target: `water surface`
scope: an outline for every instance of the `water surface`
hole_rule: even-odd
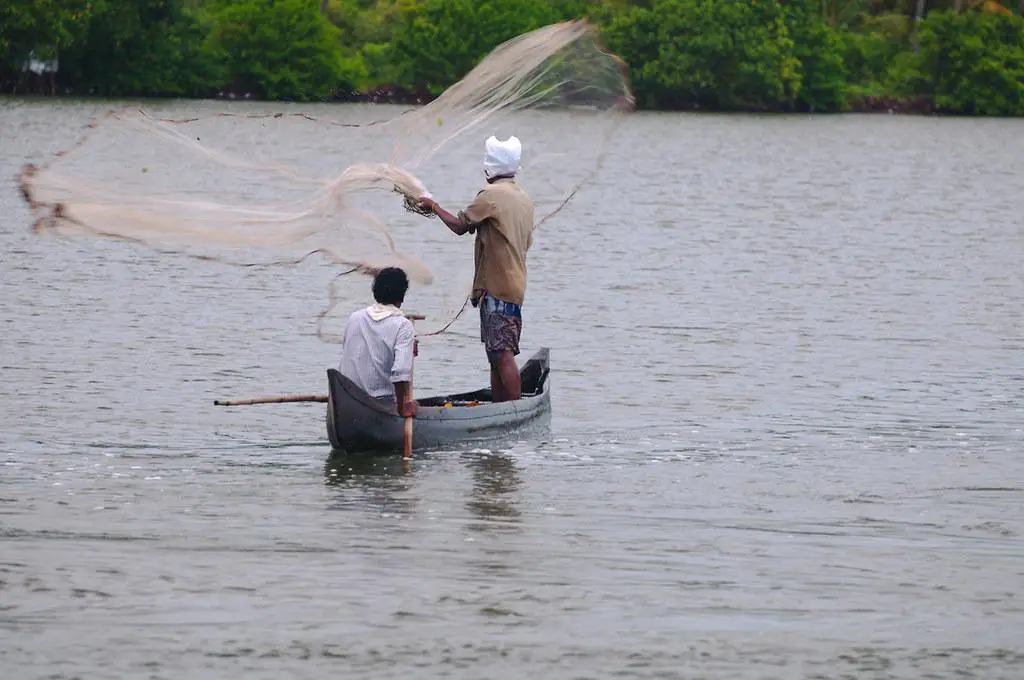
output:
[[[322,392],[338,348],[316,338],[316,319],[334,271],[326,262],[281,269],[245,269],[154,253],[122,243],[35,237],[13,179],[24,162],[41,160],[72,143],[102,104],[10,99],[0,102],[0,247],[0,459],[0,671],[12,678],[358,677],[735,678],[1019,678],[1024,671],[1024,547],[1024,266],[1024,125],[1021,121],[864,116],[779,117],[641,114],[620,128],[600,176],[535,237],[523,352],[552,348],[553,417],[548,433],[419,456],[408,473],[393,459],[362,467],[329,459],[321,403],[220,409],[214,398]],[[470,314],[445,335],[423,341],[416,388],[424,393],[482,386],[487,370]],[[446,204],[477,190],[454,165],[477,160],[476,148],[454,153],[450,177],[436,180]],[[321,158],[322,138],[261,139],[295,157]],[[374,117],[367,107],[312,107],[317,116]],[[157,110],[183,117],[218,105],[176,102]],[[103,162],[131,163],[131,149],[113,150]]]

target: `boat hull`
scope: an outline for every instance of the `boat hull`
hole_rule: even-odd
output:
[[[413,449],[418,450],[443,447],[453,443],[499,438],[532,425],[545,423],[550,414],[550,393],[547,380],[550,368],[548,348],[543,348],[527,361],[520,370],[522,396],[520,400],[492,403],[489,387],[472,392],[417,399],[417,414],[413,421]],[[375,400],[335,369],[328,369],[327,430],[332,449],[352,454],[396,453],[402,451],[404,440],[404,419],[397,414],[393,404],[385,404]],[[474,402],[478,405],[459,405]]]

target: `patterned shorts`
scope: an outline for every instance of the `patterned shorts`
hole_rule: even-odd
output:
[[[508,350],[515,356],[520,353],[519,344],[522,326],[521,309],[519,305],[502,301],[485,294],[479,301],[481,340],[485,345],[486,352],[490,353]]]

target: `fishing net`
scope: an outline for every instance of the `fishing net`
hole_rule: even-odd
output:
[[[43,166],[27,165],[20,179],[21,191],[34,213],[33,229],[39,233],[119,239],[155,250],[244,266],[296,265],[318,255],[336,269],[329,283],[330,301],[319,317],[318,332],[324,341],[337,342],[345,315],[369,299],[367,275],[387,266],[404,267],[412,281],[405,308],[428,317],[420,332],[436,333],[450,326],[464,307],[472,282],[472,237],[456,237],[440,221],[417,214],[419,198],[428,193],[451,213],[466,207],[483,185],[482,163],[485,137],[517,135],[524,144],[519,180],[535,202],[538,227],[561,210],[600,167],[612,130],[634,106],[623,62],[600,46],[595,27],[581,20],[547,26],[501,44],[461,80],[428,105],[400,112],[397,107],[319,105],[320,116],[287,105],[275,111],[257,103],[195,104],[187,116],[164,117],[136,108],[117,109],[94,121],[76,144]],[[395,115],[380,119],[382,109]],[[339,305],[346,314],[331,314]]]

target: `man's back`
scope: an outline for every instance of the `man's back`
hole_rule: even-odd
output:
[[[411,380],[414,334],[412,322],[397,311],[389,311],[387,307],[375,306],[359,310],[351,314],[345,329],[342,358],[338,370],[374,398],[395,398],[394,383]]]
[[[531,245],[534,226],[534,208],[532,200],[514,179],[504,178],[495,181],[482,190],[465,213],[472,222],[479,223],[475,248],[476,273],[474,281],[474,294],[485,291],[495,298],[520,305],[524,302],[527,280],[526,254]]]

